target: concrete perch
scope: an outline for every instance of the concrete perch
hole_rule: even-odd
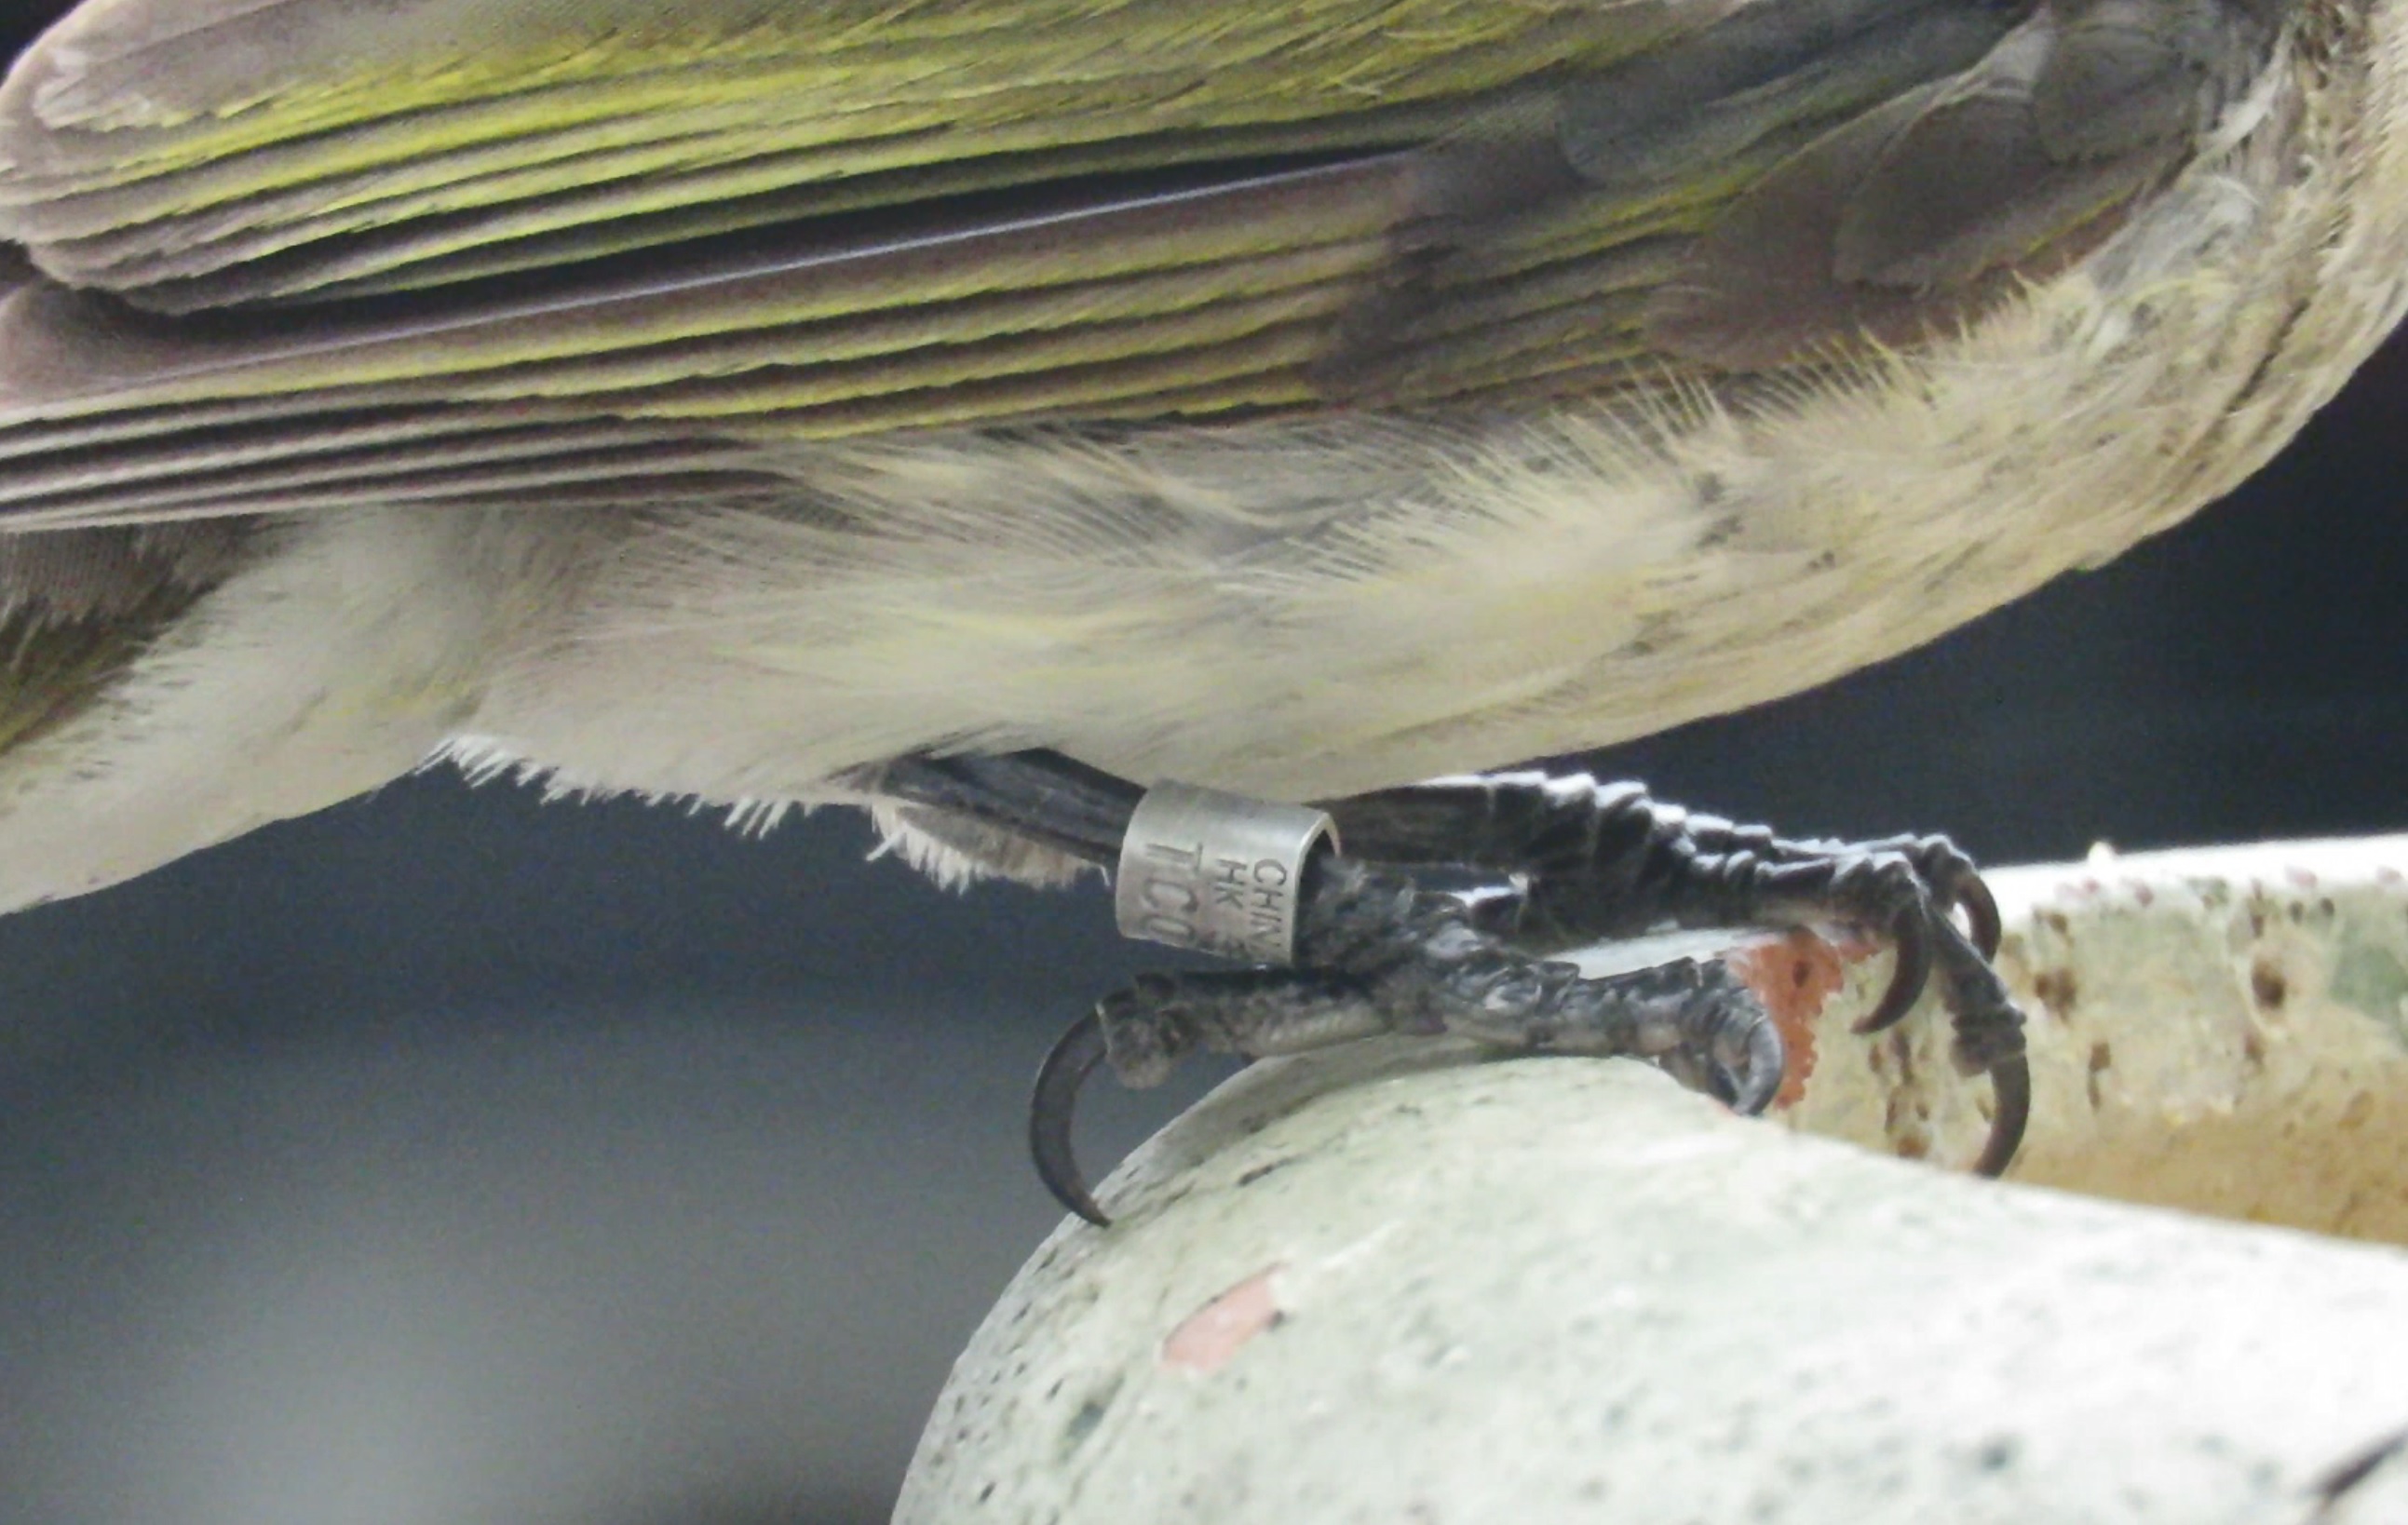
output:
[[[1065,1223],[1023,1270],[962,1358],[920,1445],[897,1521],[1210,1522],[1927,1521],[2408,1522],[2408,1253],[2325,1236],[2408,1240],[2408,838],[2127,857],[1993,876],[2010,930],[2000,962],[2033,1018],[2035,1117],[2015,1179],[2071,1190],[1985,1182],[1731,1116],[1634,1062],[1560,1060],[1467,1062],[1467,1051],[1389,1042],[1251,1067],[1140,1150],[1105,1186],[1113,1230]],[[1887,955],[1799,935],[1733,953],[1784,1020],[1793,1064],[1779,1116],[1795,1127],[1940,1161],[1970,1155],[1985,1127],[1980,1092],[1947,1069],[1944,1018],[1925,1010],[1901,1039],[1869,1045],[1844,1029],[1880,990]]]

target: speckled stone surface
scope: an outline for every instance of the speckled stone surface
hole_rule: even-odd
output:
[[[906,1525],[1610,1522],[2287,1522],[2348,1525],[2408,1523],[2408,1458],[2390,1455],[2337,1495],[2326,1485],[2408,1424],[2408,1252],[2052,1190],[1974,1180],[1890,1155],[1971,1153],[1983,1098],[1941,1063],[1945,1030],[1928,1015],[1877,1060],[1842,1030],[1885,972],[1886,958],[1804,940],[1756,949],[1762,982],[1795,997],[1790,1123],[1863,1137],[1870,1150],[1733,1117],[1636,1062],[1560,1059],[1467,1063],[1464,1050],[1385,1042],[1251,1067],[1139,1152],[1102,1190],[1112,1230],[1066,1223],[1025,1267],[965,1353],[924,1435],[896,1518]],[[2408,902],[2389,867],[2401,843],[2350,866],[2341,847],[2165,869],[2136,859],[2000,877],[2011,931],[2002,962],[2034,1009],[2033,1176],[2227,1213],[2381,1236],[2404,1183]]]
[[[1637,1064],[1568,1060],[1445,1068],[1389,1049],[1325,1061],[1308,1089],[1292,1064],[1256,1066],[1148,1147],[1105,1194],[1124,1219],[1110,1232],[1068,1226],[1025,1268],[964,1357],[928,1430],[896,1518],[903,1522],[1541,1522],[1579,1520],[2309,1522],[2318,1478],[2408,1418],[2408,1254],[1979,1182],[1733,1119]]]
[[[2035,1115],[2012,1179],[2408,1246],[2408,836],[2094,857],[2085,863],[2008,869],[1990,876],[2006,928],[1999,965],[2028,1016]],[[1846,1032],[1887,977],[1887,954],[1795,939],[1759,951],[1759,990],[1839,988],[1828,1002],[1799,998],[1789,1016],[1795,1101],[1779,1113],[1791,1126],[1941,1162],[1971,1159],[1985,1124],[1986,1085],[1962,1083],[1947,1066],[1945,1023],[1932,1010],[1872,1045]]]

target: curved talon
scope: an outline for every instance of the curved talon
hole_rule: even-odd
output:
[[[1905,1017],[1920,996],[1931,975],[1934,961],[1931,934],[1921,906],[1911,906],[1900,913],[1890,931],[1897,960],[1891,982],[1875,1009],[1853,1024],[1852,1033],[1866,1036],[1888,1029]]]
[[[1059,1037],[1040,1065],[1032,1091],[1028,1126],[1028,1141],[1037,1174],[1051,1194],[1068,1210],[1097,1227],[1108,1227],[1111,1221],[1089,1192],[1077,1163],[1071,1140],[1077,1098],[1084,1083],[1107,1057],[1103,1031],[1097,1016],[1091,1010],[1073,1022]]]
[[[1786,1051],[1777,1025],[1768,1019],[1756,1024],[1747,1033],[1745,1084],[1740,1084],[1734,1076],[1730,1104],[1734,1111],[1745,1116],[1760,1116],[1776,1097],[1786,1075]]]
[[[1995,1177],[2003,1174],[2016,1155],[2028,1120],[2031,1098],[2030,1075],[2028,1057],[2019,1052],[1994,1064],[1990,1071],[1996,1106],[1989,1135],[1971,1171],[1978,1176]]]
[[[1960,883],[1952,887],[1956,905],[1966,912],[1971,941],[1987,962],[1995,959],[2002,938],[2002,921],[1995,897],[1979,873],[1967,873]]]

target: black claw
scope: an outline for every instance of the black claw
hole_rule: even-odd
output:
[[[2001,1175],[2013,1162],[2018,1150],[2028,1119],[2031,1097],[2030,1074],[2027,1057],[2020,1052],[1995,1063],[1990,1071],[1996,1106],[1990,1133],[1981,1154],[1971,1168],[1974,1174],[1992,1178]]]
[[[2002,938],[2002,922],[1995,898],[1985,882],[1978,874],[1969,874],[1954,888],[1956,905],[1966,912],[1971,940],[1986,962],[1995,959]]]
[[[1851,1031],[1862,1036],[1885,1031],[1903,1019],[1918,1000],[1929,978],[1933,965],[1932,937],[1922,908],[1913,905],[1899,915],[1890,930],[1897,959],[1892,979],[1876,1008],[1855,1023]]]
[[[1108,1227],[1111,1220],[1090,1194],[1075,1159],[1072,1135],[1077,1099],[1085,1081],[1107,1057],[1101,1023],[1092,1011],[1073,1022],[1054,1044],[1040,1066],[1032,1092],[1027,1136],[1037,1174],[1051,1194],[1068,1210],[1097,1227]]]
[[[1744,1083],[1733,1086],[1732,1108],[1743,1116],[1760,1116],[1776,1097],[1786,1074],[1786,1050],[1777,1027],[1768,1019],[1750,1031],[1747,1040],[1747,1058]]]

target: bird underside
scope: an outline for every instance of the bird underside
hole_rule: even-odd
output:
[[[1000,5],[630,0],[538,7],[460,0],[124,0],[80,7],[14,66],[0,105],[0,533],[81,532],[73,554],[10,556],[0,623],[29,679],[0,688],[0,742],[22,743],[70,720],[226,576],[245,527],[364,510],[765,516],[810,533],[811,567],[873,602],[896,585],[850,573],[1013,540],[1030,584],[1124,557],[1191,598],[1246,584],[1228,618],[1273,620],[1326,651],[1367,638],[1352,591],[1380,577],[1476,584],[1445,556],[1526,511],[1541,476],[1598,512],[1524,534],[1541,568],[1488,602],[1594,607],[1588,648],[1663,647],[1648,624],[1691,615],[1733,553],[1756,578],[1794,578],[1846,504],[1762,508],[1685,445],[1898,384],[1899,358],[1952,343],[2134,226],[2258,86],[2293,9],[2289,0],[1383,0],[1266,8],[1248,0],[1120,0],[1107,38],[1085,0]],[[2105,508],[2101,526],[1944,600],[1910,584],[1949,574],[1931,548],[1882,549],[1879,592],[1935,612],[1896,618],[1883,655],[2139,534]],[[1096,467],[1056,492],[943,493],[982,461],[994,477],[1048,460]],[[1539,691],[1485,655],[1464,726],[1486,723]],[[2063,424],[2055,372],[1965,409]],[[1318,454],[1368,495],[1294,492],[1297,463]],[[1653,724],[1771,696],[1761,680],[1653,715]],[[1731,463],[1783,486],[1795,463],[1742,442]],[[1955,536],[1985,506],[1932,502],[1924,521]],[[1593,744],[1649,721],[1636,713],[1548,743]],[[926,744],[1010,730],[936,717]],[[1274,574],[1282,558],[1317,569],[1296,598]],[[1019,743],[1094,748],[1039,721]],[[1465,625],[1541,618],[1467,606]],[[1436,725],[1416,757],[1467,741]]]
[[[1679,720],[1832,675],[1834,663],[1793,654],[1778,679],[1738,676],[1764,630],[1701,659],[1665,633],[1742,601],[1716,578],[1736,539],[1759,586],[1825,566],[1841,507],[1786,483],[1813,449],[1731,454],[1787,495],[1789,520],[1750,519],[1726,473],[1685,464],[1684,445],[1923,385],[1917,365],[2073,278],[2267,121],[2309,0],[116,0],[81,6],[15,64],[0,103],[0,779],[16,801],[122,766],[59,741],[101,727],[157,654],[231,624],[225,595],[303,525],[387,514],[706,529],[751,516],[791,545],[818,623],[778,660],[847,667],[866,742],[816,773],[992,868],[1119,862],[1142,791],[1049,748],[1135,766],[1216,719],[1335,715],[1312,688],[1398,697],[1315,777],[1350,787],[1463,747],[1491,762],[1617,685],[1598,655],[1686,666]],[[1504,773],[1329,801],[1338,843],[1300,856],[1281,965],[1143,980],[1075,1027],[1040,1080],[1033,1141],[1055,1194],[1100,1222],[1067,1147],[1077,1085],[1100,1062],[1139,1082],[1194,1048],[1275,1053],[1374,1031],[1466,1033],[1508,1048],[1642,1054],[1749,1111],[1772,1096],[1784,1057],[1762,1006],[1709,964],[1590,980],[1562,952],[1656,926],[1863,922],[1896,941],[1899,972],[1875,1029],[1936,981],[1965,1067],[1998,1088],[1988,1172],[2013,1156],[2028,1098],[2016,1013],[1986,962],[1998,926],[1971,866],[1941,838],[1795,843],[1571,778]],[[1873,659],[2141,533],[2119,522],[2000,570],[1968,549],[1880,545],[1772,623],[1813,640],[1832,602],[1874,584],[1905,613],[1848,636],[1849,663]],[[1027,673],[1074,694],[1062,712],[964,716],[1004,631]],[[479,719],[502,679],[396,671],[376,700]],[[2097,480],[2197,497],[2173,449],[2141,438]],[[524,760],[609,787],[711,793],[684,778],[532,752]],[[2029,435],[2064,422],[2059,366],[2030,366]],[[1154,715],[1146,734],[1073,734],[1078,705]],[[1187,637],[1241,624],[1249,677]],[[1918,506],[1942,543],[1997,506]],[[289,730],[343,724],[352,710],[311,690]],[[1292,461],[1346,485],[1297,509]],[[1059,464],[1040,492],[990,490],[1025,462]],[[227,831],[324,799],[229,805]],[[674,730],[676,686],[627,683],[654,705],[652,731]],[[1498,483],[1554,477],[1543,521]],[[1404,616],[1361,596],[1385,580],[1429,597]],[[1117,604],[1089,615],[1097,567],[1127,573]],[[537,700],[575,692],[574,673],[532,665]],[[981,577],[1039,603],[969,605]],[[919,683],[858,680],[871,655],[896,665]],[[657,611],[661,646],[697,619],[689,607]],[[362,744],[324,777],[361,788]],[[406,751],[413,709],[374,737]],[[1277,438],[1279,472],[1236,460]],[[476,616],[535,602],[507,585]]]

